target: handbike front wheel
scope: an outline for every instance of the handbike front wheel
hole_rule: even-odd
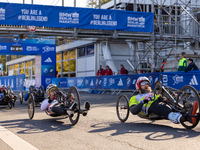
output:
[[[198,108],[196,113],[199,113],[200,98],[198,93],[196,89],[193,87],[189,85],[185,85],[187,86],[182,87],[179,92],[178,95],[176,102],[177,107],[178,107],[183,115],[188,113],[191,108],[192,108],[194,101],[197,101],[198,103]],[[190,129],[194,128],[199,123],[199,119],[200,117],[196,114],[195,113],[196,117],[196,123],[194,124],[190,123],[192,122],[188,120],[186,121],[180,123],[185,127],[185,128]]]
[[[21,89],[19,94],[20,104],[24,103],[23,102],[23,93]]]
[[[29,94],[28,103],[28,114],[30,119],[32,119],[34,117],[35,105],[34,95],[33,94]]]
[[[73,125],[74,125],[78,122],[80,114],[79,112],[80,108],[80,96],[78,91],[76,87],[74,86],[72,86],[69,90],[68,94],[71,95],[72,93],[74,97],[72,100],[70,95],[71,103],[72,105],[75,101],[76,105],[76,110],[75,108],[74,112],[73,116],[69,116],[70,121],[72,124]]]
[[[129,115],[129,101],[127,96],[125,95],[120,95],[117,101],[116,108],[117,115],[118,117],[121,122],[124,122],[128,119]]]

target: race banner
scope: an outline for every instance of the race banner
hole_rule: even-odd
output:
[[[0,3],[0,20],[2,25],[15,25],[32,26],[47,27],[68,28],[87,29],[110,30],[130,31],[137,32],[147,32],[152,33],[154,24],[154,14],[149,12],[137,12],[120,10],[102,9],[82,8],[68,7],[52,6],[48,6],[24,4]]]

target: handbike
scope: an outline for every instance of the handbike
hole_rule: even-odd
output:
[[[69,109],[74,102],[76,103],[76,107],[73,114],[69,115],[67,113],[62,115],[62,116],[66,118],[69,117],[70,122],[74,125],[78,122],[80,114],[86,115],[87,111],[88,110],[81,110],[80,107],[80,96],[78,91],[76,87],[74,86],[73,86],[69,89],[68,93],[66,93],[60,89],[58,87],[56,94],[56,100],[62,105],[63,105],[65,110]],[[29,97],[28,102],[28,114],[30,119],[32,119],[34,115],[35,110],[34,106],[35,100],[34,102],[34,97],[31,93],[32,96]],[[52,117],[58,117],[56,116],[50,115],[46,110],[46,114]]]
[[[37,89],[34,91],[32,93],[34,96],[35,103],[38,104],[44,100],[44,88],[42,85],[38,88],[40,89]],[[22,91],[21,89],[19,94],[20,104],[22,104],[24,99],[24,96]],[[31,93],[29,93],[29,97],[31,94]],[[35,88],[35,85],[34,86]]]
[[[196,89],[193,87],[189,85],[187,85],[183,86],[180,90],[174,89],[168,86],[164,85],[163,85],[161,81],[157,81],[155,84],[154,93],[154,98],[155,96],[155,95],[159,95],[165,98],[165,102],[173,111],[174,112],[179,112],[183,115],[187,114],[192,107],[193,102],[196,101],[198,102],[198,108],[196,114],[193,116],[191,117],[196,117],[196,122],[197,123],[193,124],[188,121],[190,116],[187,117],[189,118],[182,122],[181,123],[185,128],[190,129],[196,127],[199,122],[200,116],[200,108],[199,110],[200,102],[200,98],[198,93]],[[120,95],[117,101],[116,108],[116,110],[118,118],[121,122],[125,122],[128,119],[129,115],[129,101],[127,96],[125,95]],[[145,118],[148,119],[153,120],[164,119],[161,117],[157,116],[154,114],[148,114],[150,115]],[[163,77],[159,78],[162,79],[162,78]]]
[[[15,102],[17,98],[17,97],[12,90],[10,86],[9,85],[7,89],[5,85],[3,85],[0,90],[1,97],[0,104],[1,105],[8,105],[9,109],[10,109],[15,106]]]

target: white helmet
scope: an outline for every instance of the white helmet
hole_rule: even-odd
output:
[[[52,88],[57,88],[57,85],[55,84],[49,84],[46,89],[46,93],[48,93],[48,91]]]

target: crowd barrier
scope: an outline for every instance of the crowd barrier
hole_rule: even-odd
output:
[[[136,90],[135,83],[136,85],[136,81],[140,76],[144,76],[148,77],[151,83],[151,87],[153,90],[155,82],[160,79],[160,75],[162,75],[162,80],[161,80],[163,84],[171,87],[176,89],[180,89],[185,85],[190,85],[194,87],[198,90],[200,90],[200,87],[198,83],[200,83],[200,71],[192,71],[187,73],[183,72],[172,72],[152,73],[138,74],[124,75],[104,76],[99,76],[83,77],[63,78],[53,78],[52,81],[53,83],[58,85],[60,81],[60,87],[63,88],[70,88],[71,86],[75,86],[79,89],[105,89],[110,89],[127,90]]]
[[[25,78],[25,74],[19,74],[21,75],[8,76],[4,76],[0,77],[0,85],[4,85],[5,84],[6,86],[10,86],[12,90],[25,90],[25,86],[24,84]]]

